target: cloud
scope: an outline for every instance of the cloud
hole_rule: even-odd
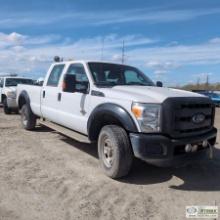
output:
[[[186,21],[198,18],[204,16],[208,16],[218,14],[220,14],[220,8],[209,8],[201,9],[197,8],[193,10],[192,9],[176,10],[178,9],[169,10],[150,8],[138,8],[130,10],[126,9],[122,10],[102,11],[70,11],[66,10],[65,13],[62,10],[58,11],[41,11],[23,12],[5,13],[4,11],[0,11],[0,28],[6,28],[34,26],[39,26],[56,24],[62,24],[62,26],[74,27],[81,26],[89,26],[94,25],[98,26],[114,24],[118,24],[138,22],[151,23],[162,23],[179,22]]]
[[[25,39],[25,36],[22,35],[14,32],[10,34],[0,33],[0,48],[4,48],[5,47],[15,45],[13,46],[18,45],[22,44]]]
[[[46,35],[37,37],[33,37],[25,35],[24,35],[14,32],[7,34],[0,32],[0,48],[4,48],[11,47],[13,46],[15,50],[21,49],[24,45],[29,46],[47,44],[54,42],[60,39],[60,36],[56,35]]]
[[[22,42],[25,38],[26,37],[22,35],[15,32],[12,33],[8,35],[1,33],[1,40],[3,40],[13,43],[18,44]]]
[[[214,38],[209,41],[210,43],[215,44],[220,44],[220,37],[216,37],[218,38]]]
[[[200,44],[190,45],[163,46],[157,47],[138,48],[128,52],[127,55],[128,57],[132,57],[132,62],[144,63],[148,68],[153,70],[155,74],[159,74],[166,73],[174,69],[176,69],[182,66],[203,65],[207,65],[220,64],[220,47],[215,44],[209,42],[205,42]]]
[[[79,59],[100,60],[100,59],[121,62],[122,52],[122,42],[125,41],[125,62],[131,65],[140,66],[154,72],[156,77],[166,76],[171,71],[179,68],[183,66],[220,64],[220,47],[213,43],[212,39],[206,42],[192,45],[166,44],[163,46],[156,46],[157,39],[153,39],[140,35],[133,35],[119,36],[115,34],[111,34],[106,36],[98,36],[90,38],[83,38],[77,41],[68,40],[64,45],[65,39],[49,35],[32,37],[17,33],[13,34],[8,34],[1,33],[0,35],[4,46],[0,44],[0,72],[37,73],[44,75],[54,56],[58,55],[62,57],[66,60],[71,59]]]
[[[137,22],[144,21],[142,22],[155,23],[165,23],[170,22],[185,21],[197,18],[203,16],[211,15],[220,13],[220,8],[215,8],[217,9],[208,9],[186,10],[168,10],[150,11],[145,9],[141,9],[135,11],[137,12],[131,11],[113,12],[113,16],[106,16],[105,19],[99,20],[101,21],[96,22],[97,25],[102,25],[120,23]]]
[[[145,66],[153,70],[156,75],[156,76],[160,76],[165,74],[169,72],[170,70],[178,68],[180,65],[176,64],[178,63],[167,61],[160,61],[162,62],[155,60],[150,60],[152,61],[147,61],[145,64]]]
[[[193,74],[192,77],[195,77],[193,78],[197,79],[197,81],[201,83],[202,82],[206,82],[208,78],[209,81],[209,78],[214,74],[210,72],[203,72],[205,73],[201,73]]]
[[[91,38],[84,38],[74,42],[69,40],[64,45],[65,39],[59,39],[59,43],[56,41],[58,37],[49,35],[43,36],[34,36],[36,37],[27,36],[16,33],[16,36],[22,36],[23,40],[16,44],[10,42],[10,44],[3,44],[0,50],[0,71],[15,72],[20,73],[30,71],[30,72],[43,71],[44,68],[49,65],[55,55],[58,55],[67,59],[100,59],[103,50],[103,59],[112,60],[113,55],[121,51],[123,40],[126,46],[126,49],[131,49],[134,47],[145,46],[157,42],[157,40],[152,39],[139,35],[128,35],[121,37],[115,34],[111,34],[106,36],[99,36]],[[2,33],[7,39],[11,34],[7,35]]]

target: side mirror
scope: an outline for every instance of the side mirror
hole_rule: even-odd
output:
[[[65,74],[63,83],[62,88],[63,86],[63,91],[66,92],[73,93],[75,92],[75,88],[76,80],[75,75],[67,74]]]
[[[73,92],[87,93],[88,89],[88,82],[78,81],[77,82],[76,75],[68,74],[67,73],[64,77],[63,86],[63,90],[64,92],[75,93]]]
[[[157,81],[156,84],[157,87],[163,87],[163,83],[161,81]]]

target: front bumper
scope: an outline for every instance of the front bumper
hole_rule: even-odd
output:
[[[16,102],[16,98],[11,98],[7,97],[7,104],[9,108],[13,109],[17,109],[18,107]]]
[[[207,157],[210,150],[209,146],[205,148],[200,144],[205,140],[209,140],[208,141],[211,146],[214,146],[216,142],[217,129],[213,128],[212,130],[204,134],[191,137],[184,138],[178,139],[173,139],[167,136],[160,134],[152,134],[134,133],[130,133],[130,138],[134,154],[138,158],[156,166],[164,166],[162,167],[181,165],[189,162],[193,160],[200,159],[203,157]],[[185,153],[185,145],[187,144],[198,145],[198,150],[195,152]]]

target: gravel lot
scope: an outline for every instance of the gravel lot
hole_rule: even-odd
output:
[[[136,160],[131,173],[129,176],[119,181],[112,180],[105,176],[99,166],[96,147],[84,144],[80,144],[49,129],[40,127],[34,132],[29,132],[20,128],[20,115],[4,115],[0,107],[0,220],[28,220],[37,219],[44,220],[107,219],[112,220],[117,219],[129,219],[133,220],[138,219],[185,219],[185,206],[190,205],[214,205],[215,201],[220,208],[220,147],[216,149],[214,161],[207,160],[201,161],[183,168],[156,168],[140,161]],[[218,109],[216,120],[216,125],[220,130],[220,112]]]

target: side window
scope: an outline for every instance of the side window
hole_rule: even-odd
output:
[[[3,88],[3,78],[0,78],[0,88]]]
[[[124,73],[126,83],[133,83],[140,82],[140,83],[145,81],[141,75],[136,72],[135,72],[131,70],[126,70]]]
[[[87,82],[89,81],[86,74],[84,67],[82,64],[74,64],[70,65],[70,66],[67,71],[67,74],[74,75],[76,76],[76,80],[79,81],[83,82]]]
[[[58,86],[59,80],[65,65],[63,63],[62,65],[58,65],[54,66],[52,70],[48,79],[47,86],[54,86],[54,87]]]

